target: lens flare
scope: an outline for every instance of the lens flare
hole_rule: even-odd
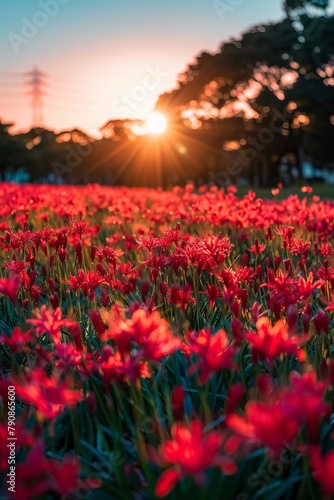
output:
[[[164,133],[167,127],[167,122],[166,118],[162,113],[158,112],[152,112],[148,117],[145,122],[148,133],[153,134],[159,134]]]

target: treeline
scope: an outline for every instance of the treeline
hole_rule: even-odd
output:
[[[0,123],[0,171],[2,178],[14,176],[18,170],[27,172],[31,181],[66,182],[80,183],[99,182],[117,185],[168,185],[187,182],[225,184],[244,177],[252,183],[272,185],[279,181],[289,182],[304,175],[303,166],[306,161],[318,168],[334,169],[334,17],[326,15],[328,0],[290,0],[285,2],[286,17],[279,23],[253,26],[239,38],[224,42],[216,54],[203,53],[181,74],[174,90],[160,96],[155,108],[166,115],[169,125],[167,132],[159,136],[137,135],[134,129],[141,124],[128,120],[111,120],[101,129],[102,139],[96,141],[79,130],[66,131],[59,134],[47,130],[33,129],[26,134],[10,135],[10,124]]]

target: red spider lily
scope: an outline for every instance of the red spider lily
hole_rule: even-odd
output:
[[[23,351],[27,351],[28,349],[26,344],[33,341],[34,339],[32,330],[30,330],[23,332],[19,327],[15,327],[12,332],[10,336],[4,335],[0,335],[0,343],[7,345],[13,353],[17,353]]]
[[[159,313],[155,312],[148,314],[144,311],[140,309],[133,313],[131,319],[128,323],[130,334],[133,340],[139,347],[143,356],[148,359],[153,360],[158,360],[162,357],[172,353],[181,347],[181,341],[172,335],[167,321],[161,318]]]
[[[305,338],[297,337],[289,337],[288,331],[284,321],[280,320],[273,326],[271,326],[268,317],[262,317],[256,322],[257,333],[249,332],[246,335],[246,340],[252,345],[255,358],[259,353],[262,358],[267,359],[270,364],[273,364],[275,358],[283,354],[293,354],[301,361],[305,361],[306,355],[304,351],[298,346],[307,340]]]
[[[47,226],[43,228],[43,229],[35,231],[33,235],[34,245],[37,251],[40,246],[41,246],[46,256],[47,254],[47,249],[48,245],[51,246],[55,246],[55,245],[57,241],[57,235],[55,230]]]
[[[177,247],[181,242],[188,240],[190,236],[186,234],[182,234],[180,231],[180,224],[178,223],[175,230],[171,229],[167,229],[163,238],[160,239],[162,247],[166,248],[174,243]]]
[[[133,292],[135,288],[136,284],[136,279],[140,276],[140,272],[139,268],[135,266],[129,261],[127,262],[121,262],[117,268],[117,274],[120,275],[120,280],[116,280],[119,284],[118,286],[114,286],[115,289],[119,289],[123,295],[129,294]],[[115,285],[115,280],[114,283]]]
[[[290,387],[283,392],[282,399],[289,409],[290,414],[298,418],[301,423],[305,422],[311,442],[316,442],[322,417],[329,416],[331,411],[331,405],[324,402],[324,397],[327,385],[327,381],[317,381],[317,377],[315,372],[308,372],[301,375],[293,372],[290,377]]]
[[[196,483],[200,486],[205,483],[205,478],[204,473],[208,468],[217,467],[221,469],[225,474],[234,474],[236,471],[236,467],[233,461],[227,456],[222,454],[223,439],[221,434],[215,431],[211,431],[206,434],[203,433],[203,427],[200,421],[196,420],[191,422],[189,428],[181,424],[175,424],[172,428],[172,440],[168,440],[159,447],[159,454],[162,459],[172,466],[161,475],[156,485],[155,494],[159,497],[163,497],[167,495],[183,477],[190,475],[194,477]]]
[[[33,241],[33,233],[30,231],[23,231],[19,228],[16,232],[12,229],[9,229],[6,234],[6,237],[10,245],[10,248],[14,250],[17,249],[25,249],[28,243]]]
[[[285,405],[280,401],[267,403],[254,401],[250,401],[246,404],[244,418],[234,413],[226,415],[226,425],[243,439],[238,440],[232,437],[227,448],[231,451],[234,450],[235,446],[245,441],[256,444],[262,444],[267,448],[270,455],[275,456],[288,444],[295,438],[300,428],[300,423],[297,417],[293,415]]]
[[[158,255],[154,254],[148,256],[146,260],[142,262],[142,265],[148,268],[150,273],[150,278],[152,281],[156,281],[159,274],[159,270],[167,265],[167,258],[163,255]]]
[[[86,273],[81,269],[79,268],[77,276],[70,275],[66,283],[70,285],[72,289],[77,290],[81,289],[84,295],[89,297],[91,300],[95,300],[95,292],[98,287],[102,284],[107,284],[105,279],[99,272],[95,272],[91,270]]]
[[[34,302],[36,306],[37,305],[39,301],[40,295],[45,290],[41,287],[36,285],[34,285],[30,288],[29,293],[31,298]]]
[[[287,244],[291,241],[293,232],[294,231],[294,227],[292,226],[284,227],[286,226],[282,226],[278,229],[275,229],[275,233],[283,237]]]
[[[220,289],[215,285],[212,285],[208,284],[207,286],[207,290],[204,292],[200,292],[200,294],[203,294],[207,296],[209,300],[209,305],[210,307],[214,307],[216,300],[222,298],[222,293]]]
[[[190,352],[197,354],[200,359],[193,364],[188,371],[190,375],[198,371],[199,373],[199,383],[202,385],[214,375],[218,371],[225,369],[237,370],[237,367],[233,357],[236,351],[236,347],[229,342],[226,332],[221,329],[213,335],[207,330],[201,330],[197,335],[194,333],[189,333],[187,339]]]
[[[261,287],[266,286],[271,292],[271,299],[273,303],[286,308],[291,304],[301,301],[306,301],[312,294],[314,290],[318,289],[322,286],[323,282],[319,280],[313,283],[313,276],[311,272],[306,280],[302,277],[297,281],[289,276],[289,274],[284,274],[280,269],[275,276],[269,268],[268,273],[269,281],[261,285]]]
[[[297,240],[293,238],[292,238],[287,247],[291,254],[294,255],[301,255],[304,260],[307,258],[308,254],[311,244],[310,242],[305,242],[302,240]]]
[[[100,481],[92,481],[88,479],[84,481],[80,479],[80,472],[81,466],[79,460],[76,456],[65,455],[61,462],[55,459],[46,458],[44,455],[44,450],[42,442],[38,441],[34,447],[30,451],[24,463],[18,463],[16,466],[16,485],[14,497],[24,500],[29,500],[40,496],[47,493],[57,494],[61,496],[71,495],[83,488],[89,488],[91,489],[99,487]]]
[[[329,281],[332,287],[333,287],[334,281],[334,267],[328,265],[328,260],[325,260],[322,268],[318,268],[315,272],[318,277],[324,281],[324,282]]]
[[[191,285],[185,284],[182,290],[178,285],[174,285],[168,289],[167,293],[168,297],[168,302],[173,304],[182,309],[182,310],[186,310],[190,303],[196,303],[196,299],[191,297],[192,289]]]
[[[115,318],[105,315],[105,322],[109,325],[109,329],[103,334],[102,339],[114,339],[117,346],[122,354],[130,350],[130,342],[136,344],[140,351],[140,355],[150,360],[158,360],[162,357],[170,354],[181,347],[181,341],[171,334],[167,321],[161,318],[158,312],[148,313],[141,309],[135,310],[130,320],[120,314],[119,310],[114,309]]]
[[[83,357],[83,353],[81,350],[77,350],[72,344],[66,344],[60,343],[62,344],[56,344],[55,347],[54,357],[56,357],[55,366],[62,369],[62,370],[66,370],[70,368],[74,368],[82,362]]]
[[[110,246],[105,246],[107,247],[92,247],[95,248],[95,252],[94,258],[96,257],[100,262],[105,261],[109,265],[110,265],[115,269],[120,256],[121,256],[125,253],[123,251],[119,249],[115,249]]]
[[[8,278],[0,278],[0,293],[4,294],[6,296],[13,302],[16,300],[20,284],[20,281],[18,277]]]
[[[154,237],[151,235],[147,237],[140,235],[137,240],[137,248],[138,250],[143,249],[147,251],[147,252],[151,252],[156,249],[161,245],[161,240],[158,238]]]
[[[176,274],[180,268],[186,269],[188,268],[189,258],[186,249],[180,247],[176,247],[173,252],[167,258],[167,262],[171,267]]]
[[[26,373],[23,380],[12,381],[16,388],[16,395],[30,404],[36,406],[38,410],[46,419],[51,420],[61,413],[64,407],[75,404],[84,398],[80,391],[70,388],[70,380],[59,382],[59,374],[53,374],[52,377],[48,377],[43,369],[38,368],[33,371]]]
[[[147,362],[142,361],[140,356],[136,355],[133,356],[129,353],[121,354],[120,352],[116,352],[109,346],[105,346],[102,352],[100,363],[100,367],[103,379],[106,384],[110,384],[110,382],[115,381],[119,383],[133,381],[131,382],[136,382],[140,377],[145,378],[150,378],[150,373],[148,367]]]
[[[230,254],[233,246],[230,242],[228,237],[223,237],[221,233],[217,236],[210,234],[203,238],[198,238],[193,248],[193,256],[189,258],[199,269],[200,273],[204,269],[212,270],[221,265]]]
[[[257,237],[255,240],[255,241],[254,245],[249,248],[248,249],[249,252],[258,254],[262,253],[265,249],[266,247],[266,243],[260,244]]]
[[[238,287],[241,282],[249,283],[253,283],[254,279],[256,275],[252,267],[243,266],[239,268],[237,266],[234,270],[230,270],[224,269],[220,272],[217,275],[218,280],[223,282],[226,288],[226,289],[230,290],[232,294],[238,294]]]
[[[324,494],[330,496],[334,495],[334,480],[333,476],[334,464],[334,450],[332,450],[323,456],[319,447],[312,447],[310,451],[311,465],[313,471],[313,475],[316,481],[320,483]]]
[[[20,277],[23,272],[29,265],[29,263],[22,260],[12,260],[4,263],[5,268],[8,270],[8,275],[9,273],[10,278],[16,277]]]
[[[54,311],[49,310],[44,306],[42,306],[41,310],[34,313],[36,319],[29,319],[28,323],[32,324],[35,326],[37,334],[41,335],[48,333],[56,344],[60,342],[61,328],[72,328],[77,326],[77,323],[71,320],[67,319],[62,319],[62,312],[60,308],[58,308]]]
[[[99,230],[98,226],[96,227],[92,226],[92,222],[83,219],[79,219],[79,220],[72,219],[69,223],[69,233],[78,235],[81,239],[84,234],[89,233],[95,233]]]
[[[334,255],[334,250],[331,243],[322,243],[321,247],[318,251],[319,254],[324,256],[327,257]]]

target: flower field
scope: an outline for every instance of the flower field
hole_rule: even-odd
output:
[[[217,500],[278,499],[331,499],[334,494],[334,431],[333,427],[334,351],[334,203],[321,200],[305,188],[301,198],[296,195],[280,201],[259,199],[253,191],[239,199],[233,186],[224,191],[205,186],[196,192],[191,185],[169,191],[104,187],[92,184],[84,187],[0,184],[0,423],[0,498],[39,499],[114,499],[189,498]],[[15,469],[11,469],[8,436],[15,436]],[[10,471],[15,470],[15,489],[10,489]]]

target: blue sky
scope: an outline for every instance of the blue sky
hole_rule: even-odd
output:
[[[90,131],[96,130],[107,118],[126,115],[142,118],[153,108],[158,95],[174,87],[178,72],[182,72],[195,55],[203,50],[216,51],[221,42],[233,36],[237,36],[251,25],[283,18],[282,0],[224,0],[217,2],[208,0],[1,0],[0,35],[0,117],[16,122],[19,128],[28,128],[31,118],[29,96],[25,94],[24,79],[19,73],[31,70],[34,64],[48,74],[44,106],[45,124],[56,129],[77,126]],[[219,7],[226,10],[225,14],[218,15]],[[3,72],[13,72],[12,76]]]

